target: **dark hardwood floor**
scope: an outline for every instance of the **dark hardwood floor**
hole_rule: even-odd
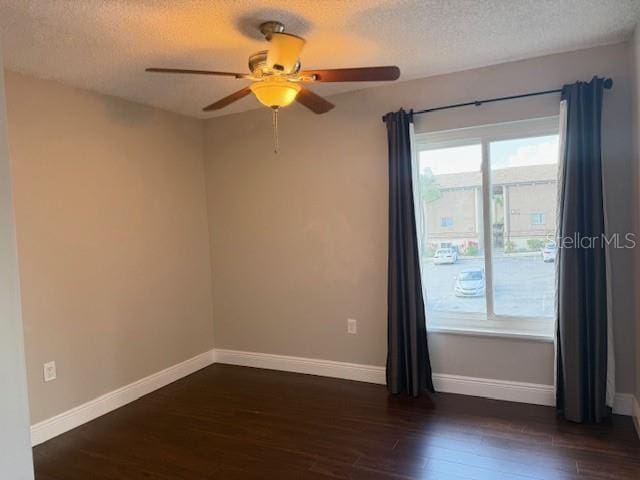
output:
[[[603,426],[576,425],[557,419],[552,408],[505,402],[448,394],[412,399],[402,396],[389,396],[383,386],[327,378],[215,364],[94,421],[34,448],[34,455],[37,480],[171,479],[352,480],[415,479],[475,480],[640,479],[640,444],[630,418],[617,416]]]

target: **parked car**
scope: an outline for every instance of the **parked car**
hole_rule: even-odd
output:
[[[442,244],[441,247],[442,248],[449,248],[453,250],[456,254],[458,256],[460,256],[460,251],[458,245],[452,244],[446,245]]]
[[[446,264],[453,264],[457,261],[458,257],[457,253],[454,249],[450,248],[439,248],[436,252],[433,258],[433,262],[435,265]]]
[[[550,242],[545,244],[542,250],[542,258],[544,262],[555,262],[557,251],[557,247],[554,242]]]
[[[480,297],[485,295],[485,276],[484,269],[479,267],[469,268],[464,270],[457,276],[454,289],[455,295],[459,297]]]

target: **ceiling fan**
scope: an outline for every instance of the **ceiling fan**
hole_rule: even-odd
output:
[[[146,68],[148,72],[223,76],[251,80],[252,84],[241,89],[203,108],[205,112],[221,109],[253,93],[262,104],[273,109],[275,151],[277,152],[277,119],[278,109],[289,105],[295,100],[317,114],[323,114],[334,108],[333,104],[305,87],[301,83],[329,82],[393,81],[399,78],[401,72],[397,66],[384,66],[353,68],[302,70],[299,56],[306,42],[304,38],[287,33],[283,24],[276,21],[269,21],[260,25],[259,29],[269,43],[269,49],[255,53],[249,57],[248,65],[251,73],[242,73],[202,70],[163,68]]]

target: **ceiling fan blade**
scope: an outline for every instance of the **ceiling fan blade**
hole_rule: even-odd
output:
[[[322,114],[327,112],[334,108],[334,105],[322,97],[316,94],[310,90],[302,86],[296,97],[296,101],[300,103],[311,110],[317,114]]]
[[[375,67],[347,68],[318,70],[307,70],[300,73],[305,76],[315,76],[315,81],[324,82],[343,82],[366,81],[390,81],[398,79],[400,75],[400,69],[396,66],[379,66]]]
[[[204,108],[203,107],[203,111],[211,111],[220,109],[225,107],[236,101],[241,99],[251,93],[250,87],[246,87],[232,94],[219,100],[214,103]]]
[[[162,68],[154,68],[147,68],[144,70],[148,72],[161,73],[186,74],[213,75],[216,76],[228,76],[238,78],[244,78],[247,76],[246,74],[230,72],[213,71],[203,70],[184,69]]]

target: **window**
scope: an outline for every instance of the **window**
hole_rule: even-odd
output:
[[[544,225],[545,223],[545,217],[543,213],[533,213],[530,215],[530,219],[531,225]]]
[[[416,209],[428,328],[434,329],[552,337],[555,302],[555,249],[545,254],[546,248],[555,238],[559,128],[558,117],[539,119],[417,135]]]

